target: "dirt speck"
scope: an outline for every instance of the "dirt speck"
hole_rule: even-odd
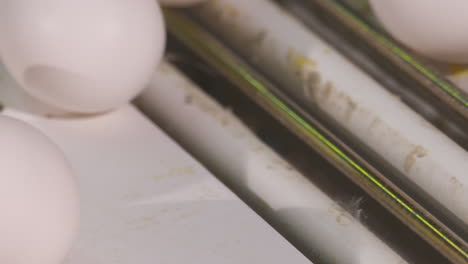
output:
[[[265,151],[265,147],[262,145],[259,144],[253,148],[253,152],[258,153]]]
[[[255,47],[257,48],[262,45],[266,38],[268,33],[267,32],[266,30],[261,30],[258,32],[251,36],[253,37],[248,38],[246,42],[249,47],[255,48]]]
[[[369,134],[372,134],[374,131],[375,130],[379,127],[382,122],[381,118],[375,117],[369,126],[368,129]]]
[[[239,16],[240,14],[240,12],[235,8],[230,6],[226,6],[225,9],[225,11],[229,16],[234,18]]]
[[[314,71],[312,71],[308,73],[303,87],[304,89],[304,91],[303,92],[305,97],[310,100],[312,99],[316,89],[321,85],[321,78],[320,74]]]
[[[202,111],[210,116],[223,126],[227,126],[234,120],[232,112],[229,108],[223,108],[215,103],[211,101],[203,95],[191,92],[190,91],[191,88],[188,84],[186,88],[187,92],[184,99],[186,105],[191,105]]]
[[[264,44],[268,34],[266,30],[261,30],[254,34],[250,37],[245,40],[245,44],[244,45],[248,47],[249,53],[251,57],[251,61],[252,60],[256,63],[260,62],[259,61],[259,54],[258,50],[262,49],[262,47]]]
[[[190,95],[186,95],[185,98],[185,104],[191,104],[193,101],[193,97]]]
[[[298,52],[291,48],[288,51],[288,60],[291,66],[292,66],[296,69],[302,70],[304,67],[315,68],[318,64],[313,60],[302,54],[298,53]]]
[[[417,146],[406,156],[404,164],[404,171],[408,173],[412,168],[418,159],[423,158],[427,155],[428,151],[424,148],[420,146]]]
[[[450,65],[450,67],[449,74],[454,77],[457,77],[468,76],[468,67],[463,65],[462,65],[452,64],[454,65]]]
[[[289,171],[293,171],[296,169],[290,165],[291,164],[284,162],[280,162],[282,163],[277,163],[279,164],[285,169]]]
[[[211,8],[209,7],[214,7],[216,10],[216,14],[218,19],[225,19],[227,18],[234,19],[240,16],[240,14],[239,10],[232,6],[228,4],[222,3],[218,0],[212,0],[210,4],[208,5],[201,5],[200,8],[209,10]]]
[[[346,98],[347,109],[345,115],[345,119],[346,121],[350,121],[353,114],[356,110],[358,106],[356,102],[355,102],[349,97]]]
[[[327,101],[332,97],[335,87],[333,83],[329,81],[322,79],[322,75],[317,70],[317,62],[310,58],[305,55],[299,53],[292,48],[289,48],[287,57],[288,63],[291,70],[302,82],[302,92],[306,99],[310,101],[321,102]],[[348,107],[350,116],[358,106],[350,99],[349,100]]]
[[[141,220],[143,220],[143,222],[149,222],[153,220],[153,217],[145,217]]]
[[[224,115],[223,115],[220,120],[221,125],[225,127],[228,126],[230,122],[229,121],[230,118],[228,116]]]
[[[401,100],[401,96],[398,94],[391,92],[389,92],[390,95],[397,100]]]
[[[456,188],[463,188],[463,185],[455,176],[450,178],[450,182],[454,185],[455,185]]]
[[[342,226],[347,226],[351,221],[351,219],[344,213],[341,214],[335,217],[335,219],[338,224]]]
[[[127,222],[127,223],[133,231],[134,230],[145,230],[156,226],[160,224],[160,222],[157,218],[157,216],[146,216],[139,219],[132,220]]]
[[[59,113],[55,114],[51,113],[45,113],[44,116],[48,119],[62,120],[69,119],[79,119],[86,118],[90,117],[97,116],[100,114],[106,113],[104,112],[101,113],[90,114],[74,113]]]
[[[161,63],[157,68],[158,73],[167,74],[172,72],[170,67],[165,63]],[[176,61],[178,60],[178,56],[176,54],[168,53],[166,56],[166,60],[171,61]]]
[[[157,175],[152,178],[156,181],[158,181],[167,178],[175,177],[180,176],[190,176],[195,174],[196,173],[195,169],[191,166],[185,166],[187,167],[182,167],[170,169],[170,170],[164,173]]]
[[[343,210],[343,214],[345,210],[346,211],[359,221],[363,220],[363,219],[367,218],[367,217],[362,208],[363,203],[365,202],[365,198],[363,197],[354,197],[350,199],[345,201],[341,201],[339,204],[342,206]]]
[[[315,61],[302,54],[299,53],[292,48],[289,48],[287,56],[287,60],[289,65],[296,75],[304,81],[309,73],[310,72],[315,71],[317,64]]]
[[[336,221],[337,223],[341,223],[342,222],[342,218],[340,214],[339,216],[336,217]]]
[[[176,222],[187,220],[200,214],[200,211],[198,210],[190,210],[192,211],[184,212],[172,218],[171,221],[178,221]]]
[[[331,206],[328,210],[328,212],[334,215],[336,214],[335,219],[337,223],[343,226],[347,226],[348,225],[352,222],[356,220],[352,217],[354,217],[359,221],[361,216],[357,217],[355,215],[352,211],[355,208],[349,208],[349,203],[354,203],[353,206],[357,206],[358,207],[362,201],[362,198],[361,200],[357,199],[352,199],[352,201],[344,202],[343,205],[335,205]]]
[[[324,88],[322,93],[322,97],[321,99],[325,101],[329,99],[332,93],[335,88],[333,83],[329,81],[327,81],[324,86]]]

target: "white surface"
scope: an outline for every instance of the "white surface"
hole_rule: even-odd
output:
[[[285,263],[304,264],[310,262],[212,175],[131,105],[107,115],[78,119],[48,119],[8,109],[3,113],[23,120],[38,128],[61,147],[77,175],[81,191],[82,215],[79,237],[68,259],[64,264],[149,264],[160,263],[169,264],[192,263],[214,264],[225,263]],[[13,105],[21,105],[20,101]]]
[[[344,210],[323,193],[306,178],[264,144],[234,116],[203,93],[169,64],[162,64],[154,77],[151,85],[140,97],[137,102],[159,124],[170,130],[171,134],[205,162],[221,177],[255,205],[254,209],[268,216],[268,220],[282,226],[288,239],[298,242],[307,253],[325,263],[367,264],[401,264],[406,262]],[[318,169],[315,173],[321,173]]]
[[[0,4],[0,53],[3,61],[17,81],[32,95],[49,104],[71,112],[86,113],[104,112],[126,104],[131,100],[145,87],[161,57],[165,46],[165,28],[161,12],[155,0],[140,0],[136,1],[120,0],[86,0],[74,1],[52,0],[2,0]]]
[[[464,222],[468,224],[468,153],[431,125],[350,62],[293,18],[268,0],[212,0],[198,8],[199,17],[210,27],[224,37],[227,41],[268,74],[274,80],[306,103],[316,105],[392,164],[396,168],[405,173],[410,181],[415,183],[460,218]]]

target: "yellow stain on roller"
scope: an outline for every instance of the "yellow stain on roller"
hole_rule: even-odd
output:
[[[317,62],[298,52],[292,48],[289,48],[288,52],[287,57],[288,64],[290,68],[295,74],[298,77],[305,81],[307,77],[310,72],[314,72],[316,70]]]
[[[318,64],[315,61],[309,58],[304,55],[299,53],[293,49],[291,47],[288,51],[288,59],[297,69],[308,67],[314,67]]]
[[[455,77],[457,77],[468,76],[468,65],[465,65],[453,64],[449,66],[450,68],[450,76]]]

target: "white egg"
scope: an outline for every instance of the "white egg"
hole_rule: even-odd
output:
[[[205,0],[159,0],[159,2],[161,5],[173,7],[185,7],[201,3],[207,1]]]
[[[0,235],[0,263],[19,264],[60,264],[68,252],[74,239],[78,224],[79,214],[79,204],[76,184],[69,166],[63,155],[54,144],[38,131],[24,123],[4,116],[0,116]]]
[[[394,37],[414,50],[431,58],[441,61],[457,63],[468,63],[468,36],[467,32],[468,24],[468,1],[463,0],[369,0],[377,16],[385,27]]]
[[[127,103],[137,95],[149,81],[157,64],[161,59],[165,43],[165,29],[161,11],[158,4],[153,0],[8,0],[1,0],[0,5],[0,52],[3,61],[14,78],[31,94],[48,104],[71,112],[92,113],[108,111]]]

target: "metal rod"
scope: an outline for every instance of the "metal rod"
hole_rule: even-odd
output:
[[[181,11],[166,9],[164,11],[170,33],[217,70],[225,77],[235,84],[245,93],[328,160],[406,224],[454,263],[467,263],[468,252],[466,242],[455,234],[402,191],[393,184],[383,175],[356,154],[314,119],[298,107],[282,93],[229,50],[187,15]]]
[[[468,121],[450,106],[448,106],[437,97],[432,94],[424,85],[435,85],[420,72],[409,71],[405,68],[412,67],[396,54],[387,54],[382,51],[392,52],[383,46],[374,38],[366,38],[369,34],[362,33],[363,29],[358,31],[351,25],[344,22],[315,2],[296,0],[278,1],[284,9],[291,13],[315,34],[319,35],[355,65],[365,71],[381,84],[381,87],[396,95],[404,103],[466,150],[468,150]],[[442,64],[433,64],[427,65],[422,61],[421,65],[455,88],[463,89],[450,81],[466,86],[468,78],[461,74],[451,73],[453,66]],[[357,19],[372,26],[377,33],[388,39],[389,43],[393,41],[379,26],[370,12],[366,8],[362,8],[352,13]],[[350,12],[355,11],[352,7],[342,4]],[[393,42],[395,47],[400,48],[397,43]],[[340,2],[351,2],[353,1],[341,0]],[[459,91],[462,96],[464,91]],[[415,55],[409,52],[409,56]],[[412,60],[418,60],[418,56]]]
[[[328,15],[340,22],[341,26],[345,27],[358,37],[364,39],[379,55],[383,57],[395,67],[402,70],[428,92],[430,93],[441,102],[437,107],[447,107],[464,118],[466,123],[468,120],[468,95],[443,76],[429,67],[386,34],[379,30],[372,24],[363,19],[340,1],[338,0],[316,0],[312,1],[300,1],[302,5],[312,7],[319,7]]]
[[[216,0],[189,10],[189,14],[214,35],[272,82],[305,111],[310,113],[336,135],[343,139],[354,151],[387,176],[393,177],[391,180],[453,230],[463,237],[468,238],[468,208],[468,165],[468,152],[426,121],[423,117],[408,107],[399,94],[393,94],[358,67],[315,33],[303,25],[297,18],[270,0]],[[437,119],[444,117],[433,108],[425,104],[428,108],[422,110]],[[393,78],[382,71],[382,77],[391,82]],[[314,17],[314,14],[303,8],[305,16]],[[411,90],[401,86],[404,91]],[[447,128],[454,123],[449,122]]]
[[[141,95],[137,102],[141,109],[159,125],[164,128],[193,155],[226,184],[230,187],[259,214],[263,217],[289,241],[314,263],[361,264],[408,264],[398,253],[364,226],[360,221],[358,212],[356,219],[350,214],[343,212],[348,208],[333,200],[318,188],[310,178],[325,178],[336,171],[323,165],[323,161],[313,154],[310,158],[305,175],[266,144],[235,115],[224,107],[226,103],[234,108],[240,107],[248,107],[247,116],[255,116],[255,126],[272,128],[267,125],[271,120],[259,120],[259,116],[266,116],[255,111],[250,111],[253,103],[244,101],[232,104],[239,99],[236,95],[238,91],[227,91],[222,96],[223,100],[228,100],[221,105],[193,82],[169,63],[162,63],[147,90]],[[216,86],[215,90],[225,91],[225,83]],[[184,49],[183,56],[187,54]],[[235,99],[231,101],[233,94]]]

